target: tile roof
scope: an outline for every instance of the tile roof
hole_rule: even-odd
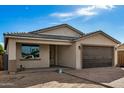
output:
[[[53,39],[68,40],[72,40],[70,41],[76,40],[82,37],[82,36],[85,37],[93,35],[98,33],[102,34],[113,41],[119,44],[121,43],[121,42],[115,39],[109,35],[100,30],[98,31],[93,32],[86,34],[83,33],[67,24],[60,24],[62,25],[58,25],[56,26],[43,29],[42,29],[35,31],[24,33],[26,32],[18,33],[19,32],[15,33],[4,33],[4,36],[7,36],[5,37],[9,36],[24,37],[34,38],[38,38]],[[53,35],[49,35],[40,33],[38,33],[43,31],[55,29],[59,27],[63,27],[61,26],[67,26],[72,29],[76,31],[81,34],[81,37],[75,37],[65,36]]]
[[[21,32],[23,33],[4,33],[4,36],[8,37],[6,36],[12,36],[23,37],[36,38],[41,38],[50,39],[54,39],[67,40],[74,40],[79,38],[81,37],[75,37],[65,36],[51,35],[44,34],[30,33],[25,33]]]

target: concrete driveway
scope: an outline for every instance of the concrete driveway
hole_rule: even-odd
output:
[[[114,67],[106,67],[102,68],[91,68],[79,70],[66,70],[65,72],[72,74],[76,76],[84,78],[97,82],[104,84],[110,85],[110,86],[119,88],[124,87],[124,68]]]

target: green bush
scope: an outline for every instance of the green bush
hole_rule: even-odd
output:
[[[2,45],[0,43],[0,55],[4,53],[4,49]]]

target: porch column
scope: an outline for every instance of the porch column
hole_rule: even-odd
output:
[[[8,70],[10,74],[15,74],[16,70],[17,72],[16,63],[16,41],[13,39],[9,39],[8,42]]]
[[[117,53],[118,51],[116,46],[114,49],[114,66],[117,66],[118,64],[118,54]]]
[[[55,65],[58,65],[58,46],[56,44],[55,49]]]
[[[76,69],[82,69],[82,63],[81,59],[82,59],[81,53],[82,51],[80,43],[77,42],[76,45]],[[79,47],[80,47],[80,48],[79,49]]]

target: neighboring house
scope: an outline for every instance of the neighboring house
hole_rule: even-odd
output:
[[[26,68],[39,68],[55,66],[62,66],[69,67],[77,69],[87,68],[94,67],[98,67],[115,66],[117,63],[117,52],[116,48],[119,43],[120,45],[120,42],[105,33],[101,31],[97,31],[92,33],[86,34],[78,30],[67,24],[63,24],[59,25],[35,31],[24,33],[8,33],[4,34],[5,44],[5,48],[8,54],[8,60],[9,60],[8,64],[8,68],[9,72],[16,72],[19,67],[22,66]]]

